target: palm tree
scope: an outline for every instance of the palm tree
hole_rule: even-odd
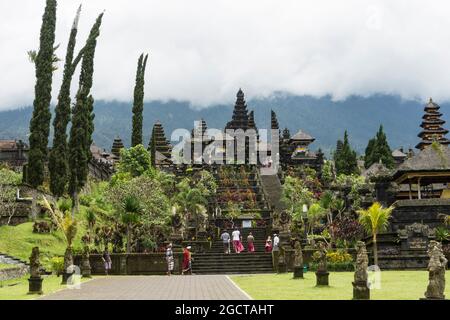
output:
[[[373,246],[374,262],[375,265],[378,265],[377,238],[377,234],[384,231],[388,227],[389,223],[388,221],[394,208],[391,206],[387,208],[383,208],[383,206],[378,202],[374,202],[371,207],[365,210],[358,210],[359,217],[359,221],[364,228],[366,229],[367,233],[372,235]]]
[[[199,220],[200,215],[204,215],[206,204],[207,206],[207,200],[203,193],[202,193],[200,189],[190,187],[188,180],[184,180],[177,185],[179,191],[175,197],[175,203],[179,205],[185,214],[186,222],[188,219],[189,215],[193,215],[197,223],[196,234],[197,235]]]
[[[308,234],[314,234],[314,228],[317,224],[319,220],[325,216],[327,212],[327,210],[322,207],[319,203],[313,203],[309,208],[307,212],[308,224]]]
[[[48,201],[44,195],[43,197],[43,202],[44,206],[50,214],[58,229],[63,233],[67,246],[64,256],[64,268],[65,272],[68,272],[68,268],[72,266],[73,264],[72,243],[76,236],[78,228],[77,227],[77,220],[71,215],[70,210],[71,204],[67,201],[62,201],[57,205],[51,205]],[[62,283],[65,284],[67,280],[63,276]]]
[[[131,236],[132,226],[138,222],[142,209],[141,205],[139,201],[136,197],[132,196],[128,196],[123,200],[122,204],[121,219],[122,223],[126,225],[127,229],[127,253],[131,253]]]

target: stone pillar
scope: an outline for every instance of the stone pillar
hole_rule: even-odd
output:
[[[363,281],[355,281],[357,282],[352,282],[353,288],[353,300],[370,300],[370,290],[367,285],[367,282]]]
[[[82,257],[81,268],[82,277],[85,278],[91,278],[91,268],[89,258],[89,249],[86,247],[84,250]]]
[[[283,248],[281,247],[279,251],[277,265],[277,272],[280,273],[286,273],[287,271],[287,266],[285,256],[285,252]]]
[[[29,283],[29,289],[28,294],[43,294],[42,287],[42,282],[43,280],[40,273],[39,249],[40,248],[36,247],[35,246],[32,250],[32,253],[30,257],[30,278],[28,279]]]
[[[325,271],[318,271],[314,274],[316,274],[316,286],[328,286],[329,284],[329,272]]]
[[[127,275],[127,265],[128,255],[126,254],[120,254],[119,257],[119,274],[123,275]]]
[[[367,284],[368,278],[368,261],[369,261],[367,252],[365,244],[363,241],[358,241],[356,246],[357,254],[355,266],[354,282],[352,282],[353,286],[353,300],[370,300],[370,290]]]

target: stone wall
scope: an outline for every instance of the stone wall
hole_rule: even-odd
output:
[[[166,274],[167,270],[167,265],[165,257],[165,253],[157,253],[141,254],[137,253],[135,254],[112,254],[110,255],[112,262],[112,268],[109,274],[118,275],[159,275]],[[91,254],[90,257],[91,271],[93,275],[101,275],[105,274],[104,264],[102,259],[102,255],[98,254]],[[174,273],[177,274],[181,273],[182,263],[182,252],[174,252]],[[81,264],[81,256],[74,256],[74,264],[80,266]]]
[[[25,266],[16,266],[12,265],[11,268],[1,269],[0,270],[0,281],[4,281],[12,279],[20,278],[28,273],[28,268]]]

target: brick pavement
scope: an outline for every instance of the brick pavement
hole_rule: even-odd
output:
[[[81,284],[81,289],[65,289],[41,298],[47,300],[248,300],[250,297],[240,290],[227,276],[221,275],[196,275],[192,276],[113,276],[97,278],[85,283]]]

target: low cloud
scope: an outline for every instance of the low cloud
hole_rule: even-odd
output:
[[[337,101],[351,95],[369,95],[377,93],[398,94],[407,99],[425,99],[430,96],[441,102],[450,99],[450,58],[450,21],[448,17],[450,3],[444,0],[424,1],[375,1],[349,0],[345,1],[253,0],[240,1],[214,0],[135,0],[131,1],[107,0],[84,1],[77,45],[83,44],[97,14],[106,10],[95,62],[94,94],[96,99],[128,101],[132,99],[137,58],[142,51],[150,53],[146,87],[146,100],[185,100],[198,107],[232,102],[238,88],[242,86],[248,97],[269,97],[275,92],[320,96],[329,94]],[[34,67],[28,62],[26,51],[37,48],[45,0],[22,0],[17,2],[1,1],[0,6],[0,40],[1,48],[0,71],[0,109],[14,108],[32,104],[34,92]],[[79,2],[70,0],[58,3],[57,41],[61,46],[57,53],[63,59],[69,31]],[[63,65],[62,61],[54,79],[54,88],[59,89]],[[78,82],[74,79],[74,91]]]

